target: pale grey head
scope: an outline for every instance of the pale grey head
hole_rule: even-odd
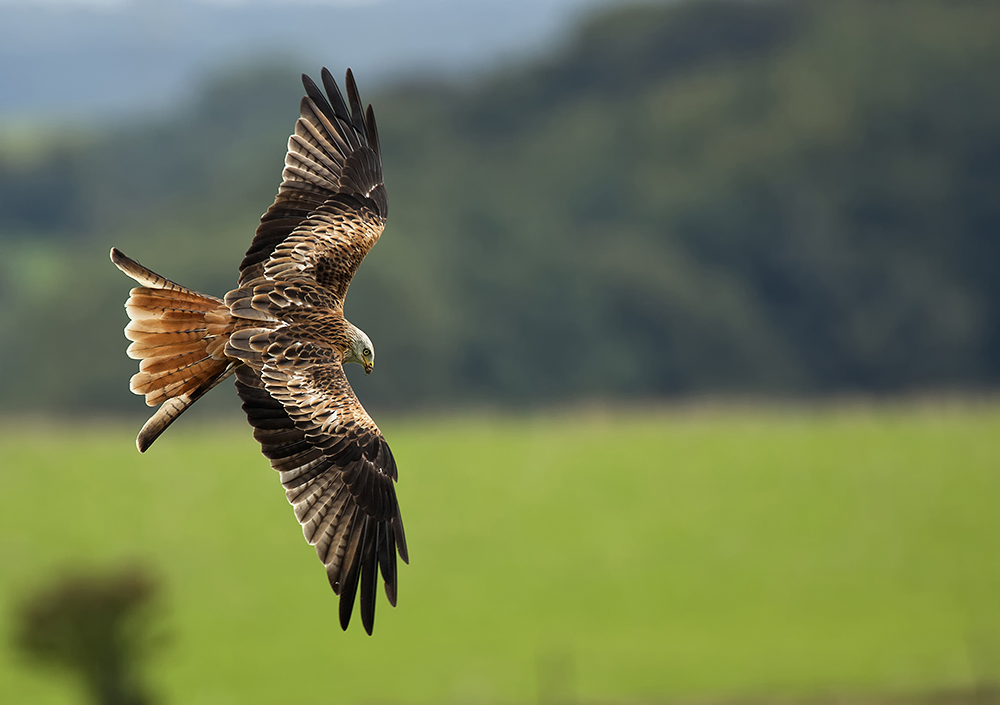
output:
[[[370,374],[374,365],[375,354],[374,347],[369,337],[363,331],[352,324],[349,324],[351,338],[349,347],[343,360],[344,364],[352,362],[360,364],[364,367],[366,374]]]

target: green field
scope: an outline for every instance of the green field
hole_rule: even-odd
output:
[[[18,601],[69,567],[111,568],[137,560],[163,578],[161,630],[168,636],[151,662],[150,681],[165,703],[192,705],[307,703],[460,703],[611,702],[925,691],[1000,681],[1000,405],[923,406],[637,411],[623,418],[591,412],[550,416],[395,420],[383,425],[400,465],[399,491],[412,562],[401,569],[399,606],[391,610],[380,595],[374,638],[366,637],[357,618],[346,635],[337,627],[336,604],[312,548],[306,545],[276,479],[246,428],[181,422],[142,457],[133,449],[134,427],[6,423],[0,433],[0,700],[13,703],[80,703],[80,691],[66,676],[27,665],[9,646]]]

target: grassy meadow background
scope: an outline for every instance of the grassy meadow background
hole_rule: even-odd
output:
[[[401,464],[399,491],[413,562],[401,570],[399,605],[391,610],[380,594],[373,639],[356,625],[342,634],[325,577],[248,430],[237,425],[181,424],[142,457],[133,448],[133,427],[96,424],[4,424],[0,445],[7,469],[0,478],[0,553],[4,632],[15,615],[9,608],[66,567],[144,565],[163,581],[155,625],[165,639],[149,661],[149,681],[165,703],[209,704],[377,702],[408,703],[661,702],[673,699],[914,693],[988,685],[1000,678],[1000,474],[1000,403],[702,407],[618,412],[593,410],[545,416],[395,419],[383,424]],[[18,694],[18,703],[79,703],[74,682],[29,668],[5,643],[0,651],[0,691]]]

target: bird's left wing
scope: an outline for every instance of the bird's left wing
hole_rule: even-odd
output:
[[[342,627],[347,629],[360,583],[360,610],[365,631],[372,634],[378,573],[382,574],[389,603],[396,605],[396,553],[408,563],[405,537],[394,487],[397,474],[394,458],[383,436],[352,390],[335,351],[312,343],[283,341],[279,332],[260,333],[253,346],[270,350],[259,369],[244,364],[237,369],[237,388],[255,436],[280,478],[308,542],[315,546],[334,592],[340,596],[339,614]]]

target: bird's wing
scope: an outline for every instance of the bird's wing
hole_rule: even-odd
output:
[[[264,275],[269,279],[306,279],[321,283],[343,303],[349,284],[362,260],[380,236],[387,214],[386,190],[383,181],[379,143],[374,114],[370,105],[364,111],[351,70],[347,71],[345,79],[348,101],[344,99],[330,72],[324,68],[321,76],[326,96],[312,80],[303,75],[306,96],[302,99],[299,118],[289,139],[282,182],[274,202],[263,216],[240,268],[240,287]]]
[[[311,343],[291,343],[284,352],[265,356],[260,371],[243,364],[237,370],[237,388],[257,440],[279,476],[308,542],[315,546],[334,592],[340,596],[339,614],[342,627],[347,629],[360,583],[360,611],[365,631],[372,634],[378,573],[382,574],[389,604],[397,603],[396,553],[408,563],[405,538],[394,486],[397,474],[394,458],[381,432],[359,402],[345,376],[336,351]],[[280,333],[261,333],[269,342],[259,337],[254,347],[280,349]]]

